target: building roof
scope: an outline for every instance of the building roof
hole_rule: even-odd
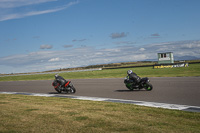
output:
[[[165,52],[161,53],[157,53],[160,54],[170,53],[174,53],[172,52]]]

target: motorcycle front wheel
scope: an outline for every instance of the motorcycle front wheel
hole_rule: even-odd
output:
[[[153,88],[152,84],[148,82],[144,84],[144,87],[147,91],[151,91]]]
[[[76,91],[76,89],[72,86],[70,90],[70,93],[75,93]]]

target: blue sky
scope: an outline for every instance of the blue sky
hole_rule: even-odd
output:
[[[63,68],[75,67],[108,63],[134,61],[157,59],[157,53],[164,52],[173,52],[175,57],[183,57],[190,56],[196,58],[200,58],[200,0],[0,0],[0,73],[16,73],[42,71]]]

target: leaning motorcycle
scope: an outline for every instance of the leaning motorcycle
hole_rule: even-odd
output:
[[[52,84],[53,87],[54,85],[55,90],[59,93],[63,92],[70,93],[75,93],[76,91],[76,90],[71,81],[67,81],[62,85],[60,84],[58,80],[55,79]]]
[[[133,85],[135,84],[134,83],[130,81],[128,75],[126,78],[125,76],[124,82],[126,86],[129,90],[139,90],[144,88],[145,90],[150,91],[154,88],[153,87],[151,83],[150,82],[149,78],[147,77],[141,79],[137,87]]]

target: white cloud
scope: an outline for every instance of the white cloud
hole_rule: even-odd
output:
[[[95,53],[95,55],[103,55],[103,53],[102,52],[99,52]]]
[[[47,61],[51,62],[60,61],[60,58],[56,57],[58,58],[52,58],[49,60]]]
[[[196,49],[200,48],[200,42],[199,44],[197,43],[198,44],[192,43],[188,43],[190,44],[184,44],[180,47],[183,48],[187,48],[185,49],[191,48],[189,49],[194,48],[198,48]]]
[[[24,6],[38,4],[47,2],[56,1],[58,0],[0,0],[0,8],[12,8]]]
[[[12,11],[14,12],[8,13],[4,11],[6,10],[3,8],[12,8],[14,9],[21,6],[25,6],[30,5],[43,3],[47,2],[56,1],[58,0],[27,0],[29,1],[25,0],[10,0],[6,1],[4,0],[0,0],[0,10],[2,7],[2,12],[4,12],[0,14],[0,21],[4,21],[14,19],[22,18],[30,16],[45,14],[50,13],[56,12],[69,8],[71,6],[79,3],[79,1],[77,1],[71,2],[67,4],[60,7],[54,7],[50,9],[38,10],[37,9],[33,11],[30,11],[25,8],[24,11],[20,12]]]
[[[145,51],[147,49],[143,48],[138,49],[141,51]]]

